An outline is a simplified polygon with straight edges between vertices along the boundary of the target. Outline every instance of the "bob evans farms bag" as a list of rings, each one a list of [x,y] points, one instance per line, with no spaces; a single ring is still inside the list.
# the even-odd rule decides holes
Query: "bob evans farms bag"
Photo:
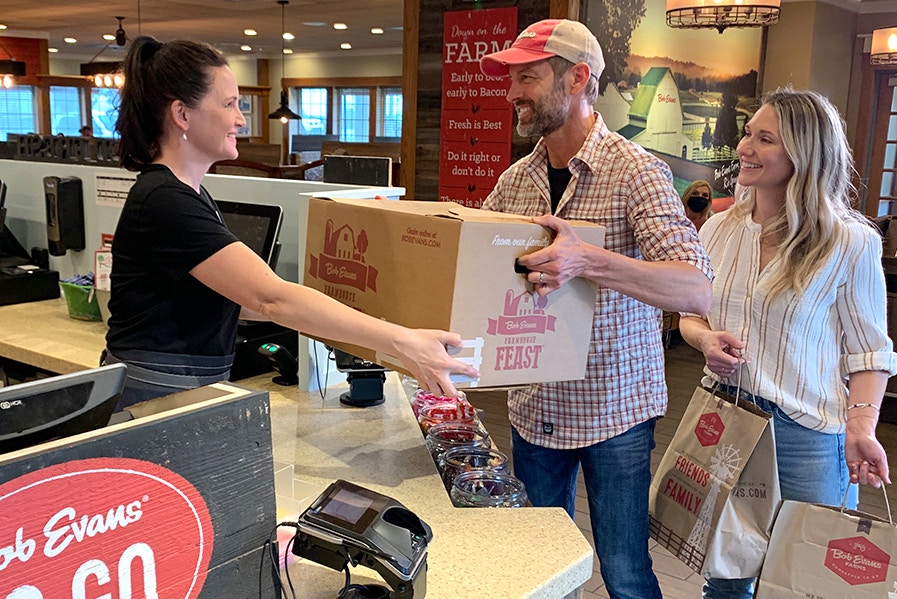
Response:
[[[781,507],[773,528],[767,559],[762,570],[756,594],[756,599],[804,599],[811,597],[822,599],[897,599],[897,528],[891,522],[859,512],[833,507],[786,500]]]
[[[768,416],[752,403],[735,399],[723,392],[714,393],[697,387],[677,430],[652,479],[649,502],[651,536],[695,571],[706,577],[731,578],[757,577],[763,562],[775,513],[781,498],[777,471],[773,429]]]

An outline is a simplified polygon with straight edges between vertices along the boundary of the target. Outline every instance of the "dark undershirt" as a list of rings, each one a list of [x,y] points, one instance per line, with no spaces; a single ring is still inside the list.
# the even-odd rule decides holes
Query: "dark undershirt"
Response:
[[[548,167],[548,177],[550,189],[550,198],[552,209],[552,214],[556,213],[560,200],[571,179],[572,174],[568,167],[556,168],[552,167],[549,162]]]

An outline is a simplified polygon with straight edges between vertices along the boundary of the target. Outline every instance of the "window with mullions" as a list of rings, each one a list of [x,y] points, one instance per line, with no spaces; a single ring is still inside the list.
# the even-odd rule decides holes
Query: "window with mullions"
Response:
[[[401,88],[379,88],[379,103],[378,136],[387,137],[401,137],[402,120],[403,100],[402,92]]]
[[[93,135],[97,137],[110,138],[114,136],[115,126],[118,117],[119,97],[119,93],[117,89],[113,88],[93,88],[91,91],[91,112],[93,131]]]
[[[298,88],[298,101],[300,119],[298,125],[299,135],[327,135],[327,122],[329,99],[329,88]]]
[[[338,115],[337,119],[339,139],[344,142],[358,142],[365,143],[370,141],[370,110],[371,94],[369,88],[343,88],[338,90]]]
[[[11,88],[0,87],[0,141],[6,141],[9,134],[24,134],[36,132],[35,115],[34,90],[31,86],[18,85]]]
[[[85,122],[82,117],[80,97],[80,91],[79,87],[57,86],[50,86],[49,94],[50,102],[51,134],[55,135],[60,134],[68,136],[79,136],[81,128]]]

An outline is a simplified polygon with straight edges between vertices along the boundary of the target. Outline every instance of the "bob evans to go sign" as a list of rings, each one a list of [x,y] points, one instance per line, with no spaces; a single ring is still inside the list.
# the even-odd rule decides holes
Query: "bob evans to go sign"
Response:
[[[155,463],[129,458],[96,458],[75,460],[36,470],[0,485],[0,599],[127,599],[134,597],[177,599],[195,599],[203,587],[212,551],[214,534],[207,506],[197,490],[185,478]]]

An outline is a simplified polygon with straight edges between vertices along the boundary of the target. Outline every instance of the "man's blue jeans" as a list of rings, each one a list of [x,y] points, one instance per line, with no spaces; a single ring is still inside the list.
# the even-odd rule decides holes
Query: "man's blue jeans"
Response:
[[[515,475],[525,483],[529,499],[534,506],[563,507],[573,518],[578,469],[582,466],[588,498],[591,525],[603,580],[611,599],[661,599],[661,593],[648,549],[649,532],[648,495],[651,477],[650,460],[653,448],[655,423],[653,419],[636,426],[621,435],[590,446],[571,450],[558,450],[541,447],[526,442],[512,426],[512,446]]]
[[[790,419],[776,404],[759,397],[753,397],[759,408],[772,415],[780,485],[783,499],[840,506],[849,486],[849,475],[845,460],[843,434],[828,434],[808,429]],[[703,590],[703,599],[752,599],[754,578],[742,579],[708,579]],[[858,500],[858,489],[855,484],[850,489],[847,500],[847,507],[855,510]]]

